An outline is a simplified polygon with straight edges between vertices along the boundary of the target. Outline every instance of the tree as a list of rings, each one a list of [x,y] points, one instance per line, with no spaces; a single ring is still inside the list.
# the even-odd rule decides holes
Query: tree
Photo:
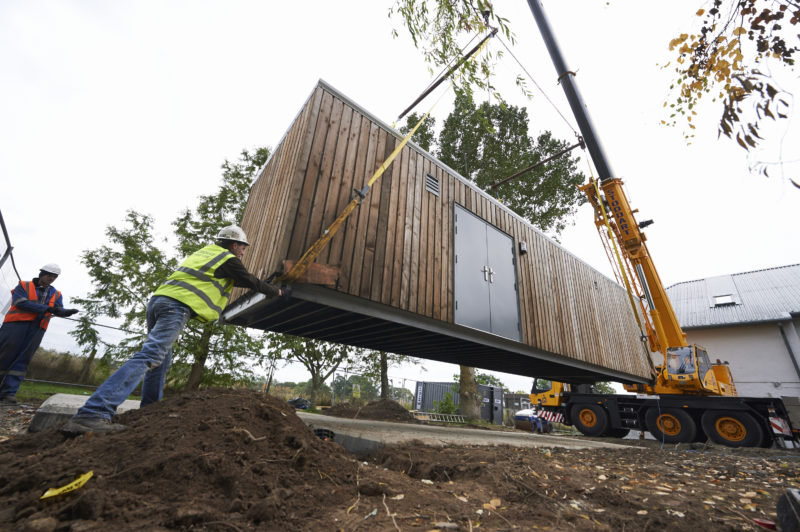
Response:
[[[459,377],[458,381],[459,385],[458,389],[459,395],[459,411],[469,420],[477,420],[481,418],[481,397],[478,391],[478,383],[475,377],[475,368],[461,365]]]
[[[713,5],[709,10],[700,9],[696,14],[703,19],[697,31],[683,33],[671,41],[670,48],[676,53],[675,80],[671,88],[678,92],[670,104],[670,123],[674,124],[676,116],[684,116],[690,129],[695,129],[692,119],[697,113],[695,106],[705,93],[723,102],[718,132],[736,140],[744,150],[750,150],[764,140],[760,127],[764,120],[788,118],[788,95],[774,82],[777,71],[792,71],[800,37],[796,29],[800,19],[800,7],[795,0],[713,0]],[[397,0],[388,14],[398,18],[427,62],[436,67],[451,64],[463,55],[456,43],[490,26],[495,27],[513,44],[514,36],[509,21],[498,14],[489,0]],[[493,56],[484,56],[476,63],[471,61],[462,69],[460,81],[456,79],[457,86],[485,88],[490,87],[493,68]],[[517,83],[527,95],[523,78],[518,77]],[[742,107],[745,102],[750,102],[749,108]],[[800,187],[800,182],[793,180],[794,185]],[[766,175],[765,165],[761,171]]]
[[[334,396],[337,400],[348,401],[342,398],[349,398],[354,396],[354,391],[357,387],[360,396],[359,400],[354,402],[366,402],[372,400],[378,396],[378,382],[374,379],[368,376],[362,375],[351,375],[347,377],[341,374],[337,374],[334,379],[331,387],[333,391]]]
[[[474,372],[474,379],[476,384],[486,386],[500,387],[506,390],[506,388],[502,381],[498,378],[496,376],[485,373],[478,371]],[[455,382],[460,382],[460,373],[453,376]]]
[[[177,241],[177,255],[172,255],[162,249],[168,241],[154,238],[153,217],[130,210],[122,227],[109,226],[106,231],[107,243],[96,249],[83,251],[81,261],[88,268],[93,288],[84,298],[76,298],[77,303],[84,307],[86,319],[71,333],[87,353],[97,346],[96,336],[92,337],[93,323],[100,315],[122,320],[122,328],[133,331],[115,345],[106,345],[106,358],[111,361],[126,359],[139,349],[146,335],[145,315],[147,302],[154,291],[177,267],[180,259],[214,240],[215,233],[227,224],[238,223],[256,171],[267,159],[270,150],[261,147],[253,153],[243,151],[238,162],[224,161],[222,183],[216,194],[201,197],[196,210],[184,210],[173,224]],[[266,338],[263,334],[251,335],[245,328],[191,320],[174,347],[169,382],[184,385],[188,389],[196,389],[201,383],[223,385],[252,377],[251,365],[265,362],[264,343]]]
[[[555,139],[547,130],[534,139],[529,136],[527,109],[501,103],[491,104],[484,102],[477,106],[468,92],[458,91],[453,110],[446,119],[439,135],[439,159],[482,188],[488,191],[515,212],[545,232],[550,232],[557,236],[585,199],[577,188],[585,179],[583,174],[577,171],[578,159],[565,155],[514,180],[503,184],[494,191],[490,189],[491,184],[562,150],[569,146],[568,142]]]
[[[348,368],[348,369],[379,381],[381,386],[380,391],[380,399],[388,399],[390,387],[388,373],[389,368],[393,366],[399,366],[403,364],[409,364],[417,365],[421,362],[414,357],[381,351],[361,350],[359,358],[349,360],[354,365]]]
[[[669,124],[674,125],[678,116],[683,117],[689,129],[694,130],[693,117],[697,115],[695,108],[705,95],[722,102],[718,132],[736,141],[746,152],[756,147],[764,140],[762,126],[767,119],[774,121],[789,118],[792,96],[776,81],[776,71],[784,69],[793,70],[800,37],[796,28],[800,20],[800,5],[792,0],[714,0],[711,9],[699,9],[696,14],[701,19],[699,31],[683,33],[671,41],[669,47],[676,54],[674,70],[676,80],[671,88],[677,93],[668,104],[670,109]],[[767,165],[761,164],[761,173],[768,177]],[[794,185],[800,189],[800,180],[791,180]],[[694,134],[686,134],[687,140]]]
[[[276,351],[276,355],[288,360],[295,360],[302,363],[311,376],[310,402],[316,406],[317,396],[325,381],[343,364],[360,355],[363,350],[345,345],[313,340],[296,336],[274,333],[268,334],[271,347]]]
[[[435,134],[435,124],[436,122],[434,117],[429,116],[420,126],[410,140],[414,142],[427,152],[432,153],[436,143]],[[402,135],[407,135],[421,119],[421,116],[416,113],[412,113],[406,117],[406,123],[399,130]]]
[[[611,385],[611,383],[606,381],[600,381],[602,382],[597,382],[593,384],[593,388],[595,393],[607,395],[612,395],[616,393],[616,392]]]

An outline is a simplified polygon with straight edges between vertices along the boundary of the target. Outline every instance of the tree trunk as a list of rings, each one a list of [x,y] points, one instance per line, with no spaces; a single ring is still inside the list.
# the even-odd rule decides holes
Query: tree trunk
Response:
[[[210,342],[213,331],[213,325],[207,325],[203,330],[199,344],[199,351],[194,354],[194,361],[191,367],[190,373],[188,377],[185,389],[189,391],[194,391],[198,389],[203,377],[206,362],[210,347]]]
[[[380,376],[381,384],[380,399],[385,400],[389,399],[389,389],[388,370],[388,366],[387,353],[380,351]]]
[[[459,409],[460,413],[470,420],[477,420],[481,418],[480,411],[480,397],[478,393],[477,381],[475,379],[475,369],[464,365],[460,366],[459,393]]]
[[[312,374],[311,377],[312,386],[309,400],[310,400],[312,407],[315,407],[316,405],[318,390],[320,386],[320,378],[318,374]]]
[[[85,383],[91,367],[97,353],[97,349],[95,346],[92,350],[83,367],[80,375],[78,379],[78,383]]]

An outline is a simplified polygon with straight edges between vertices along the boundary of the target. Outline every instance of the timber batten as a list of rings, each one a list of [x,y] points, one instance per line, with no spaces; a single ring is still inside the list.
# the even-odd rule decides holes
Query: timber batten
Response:
[[[316,263],[339,271],[334,289],[297,283],[291,301],[267,301],[261,296],[240,297],[225,311],[225,318],[233,323],[517,374],[573,380],[594,380],[600,375],[623,381],[643,381],[649,379],[649,366],[627,296],[621,287],[575,257],[419,147],[409,142],[318,257]],[[297,261],[345,207],[399,143],[402,137],[321,80],[252,186],[242,225],[252,243],[245,257],[246,267],[262,278],[283,268],[283,261]],[[488,256],[484,264],[458,264],[466,278],[456,279],[454,244],[459,229],[480,231],[473,240],[479,245],[485,233],[488,250],[511,243],[508,260],[513,260],[514,280],[497,272],[509,270],[497,253],[477,249],[476,256]],[[492,304],[501,311],[518,304],[518,339],[506,319],[492,323]],[[455,322],[464,315],[465,295],[474,296],[466,315],[480,325],[470,328]],[[457,204],[482,220],[467,227],[457,217]],[[475,294],[465,294],[465,286],[487,291],[486,311]],[[425,186],[430,179],[438,180],[438,195]],[[491,333],[495,326],[503,326],[505,338]],[[520,241],[527,243],[528,254],[519,255]]]

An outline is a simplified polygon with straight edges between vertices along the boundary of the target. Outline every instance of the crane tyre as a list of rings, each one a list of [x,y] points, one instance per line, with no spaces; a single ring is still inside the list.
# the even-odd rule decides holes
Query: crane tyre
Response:
[[[697,428],[696,424],[692,418],[686,411],[675,408],[662,408],[652,407],[647,410],[645,417],[647,428],[654,438],[665,443],[686,443],[693,442],[697,434]]]
[[[764,441],[764,432],[762,428],[752,415],[746,412],[711,410],[704,413],[701,420],[703,429],[710,439],[717,444],[733,447],[760,447]]]
[[[600,405],[592,404],[573,405],[571,409],[571,419],[573,424],[583,435],[596,437],[606,434],[609,428],[609,420],[607,412]]]

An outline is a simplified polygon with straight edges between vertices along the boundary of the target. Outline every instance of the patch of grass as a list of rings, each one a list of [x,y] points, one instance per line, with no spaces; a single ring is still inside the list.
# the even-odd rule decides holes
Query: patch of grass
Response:
[[[51,396],[60,393],[89,396],[93,393],[94,389],[74,386],[66,386],[54,384],[32,382],[25,380],[22,384],[15,396],[18,401],[23,402],[42,402]],[[134,396],[128,398],[137,400],[140,397]]]

